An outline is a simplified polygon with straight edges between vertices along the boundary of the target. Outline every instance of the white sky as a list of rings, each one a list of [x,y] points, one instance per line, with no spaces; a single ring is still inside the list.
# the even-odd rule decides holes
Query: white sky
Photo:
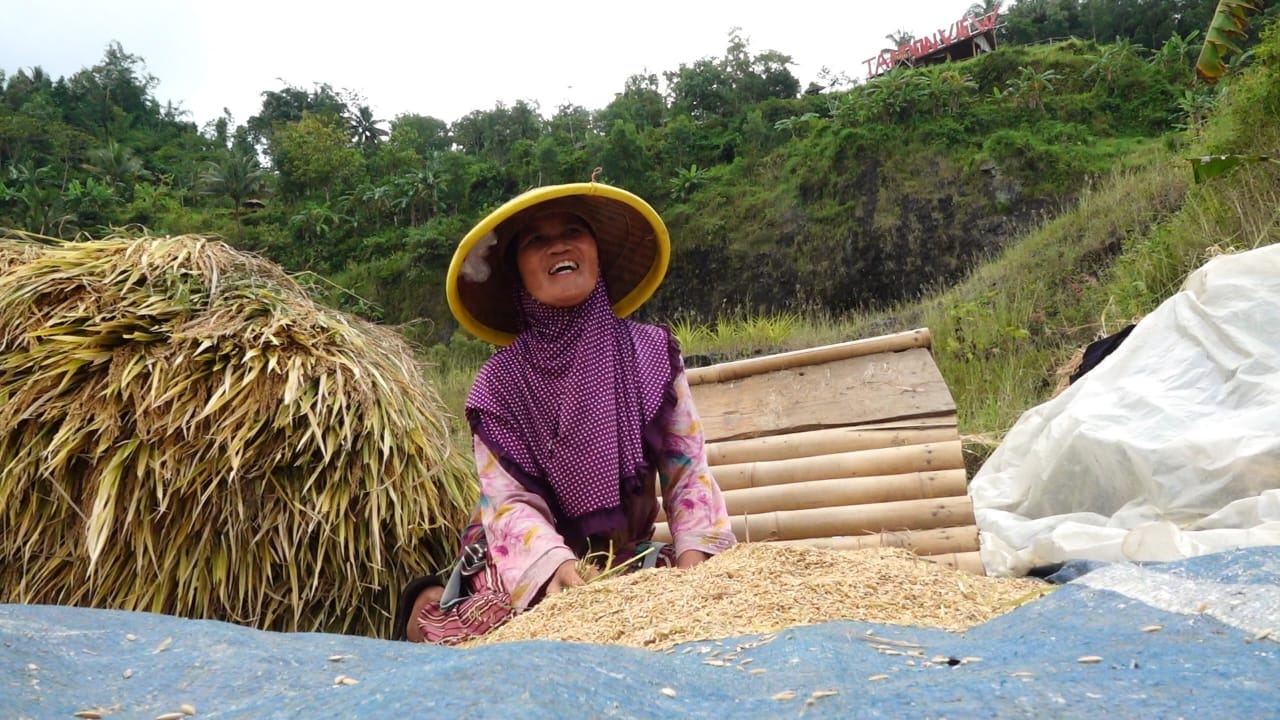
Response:
[[[567,101],[596,111],[609,103],[631,74],[672,71],[706,57],[724,57],[731,29],[739,27],[752,55],[771,49],[792,56],[802,91],[824,66],[855,79],[866,78],[864,62],[889,44],[885,36],[903,29],[919,38],[958,21],[971,3],[964,0],[843,1],[839,0],[655,0],[627,3],[556,0],[351,1],[207,0],[0,0],[0,68],[8,74],[38,65],[56,79],[99,63],[110,40],[119,41],[126,52],[141,57],[158,81],[156,97],[185,109],[199,126],[220,116],[225,106],[240,125],[261,108],[261,92],[291,86],[310,90],[319,82],[364,96],[378,118],[389,120],[402,113],[429,115],[451,122],[472,111],[492,109],[497,102],[537,101],[545,118]]]

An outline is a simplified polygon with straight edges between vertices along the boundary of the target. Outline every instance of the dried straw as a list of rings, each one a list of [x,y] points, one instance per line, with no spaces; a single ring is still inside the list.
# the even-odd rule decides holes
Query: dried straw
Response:
[[[457,527],[472,503],[467,460],[453,449],[446,414],[409,347],[394,332],[318,305],[281,268],[212,239],[190,236],[33,244],[28,236],[0,238],[0,570],[0,602],[76,604],[222,619],[268,629],[385,633],[391,590],[409,577],[448,564]]]
[[[1066,363],[1055,371],[1056,383],[1050,397],[1056,397],[1067,389],[1071,384],[1071,377],[1081,366],[1083,359],[1085,348],[1081,347],[1076,350]]]
[[[650,569],[575,588],[549,598],[471,644],[476,645],[539,639],[628,646],[662,650],[681,643],[779,631],[785,628],[837,620],[851,620],[962,631],[985,622],[1049,591],[1053,587],[1037,579],[979,577],[924,560],[899,547],[846,551],[763,543],[743,543],[690,570]]]

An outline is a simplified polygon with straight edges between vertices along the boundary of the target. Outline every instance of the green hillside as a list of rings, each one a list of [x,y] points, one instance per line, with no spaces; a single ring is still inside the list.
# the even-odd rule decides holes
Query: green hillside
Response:
[[[671,271],[642,318],[675,325],[690,356],[722,357],[799,347],[924,326],[933,331],[935,354],[961,409],[960,423],[977,457],[1024,410],[1052,394],[1058,369],[1082,345],[1139,317],[1165,298],[1206,255],[1276,241],[1276,163],[1249,162],[1195,185],[1190,157],[1212,154],[1277,155],[1277,36],[1274,4],[1247,24],[1216,85],[1197,80],[1194,70],[1214,8],[1175,0],[1143,3],[1140,11],[1110,0],[1021,0],[1007,11],[1000,49],[966,61],[896,71],[861,83],[838,76],[801,90],[785,53],[754,51],[735,31],[721,57],[700,58],[659,74],[631,76],[606,108],[558,107],[550,116],[524,101],[473,112],[451,123],[422,114],[376,119],[358,93],[323,85],[264,90],[261,110],[240,125],[227,116],[200,128],[155,98],[144,60],[113,43],[99,64],[62,79],[35,68],[0,69],[0,228],[61,238],[198,233],[219,235],[296,273],[322,302],[395,326],[435,363],[441,395],[456,404],[487,347],[458,335],[444,302],[443,275],[453,247],[473,221],[523,188],[600,177],[647,197],[669,222],[674,244]]]

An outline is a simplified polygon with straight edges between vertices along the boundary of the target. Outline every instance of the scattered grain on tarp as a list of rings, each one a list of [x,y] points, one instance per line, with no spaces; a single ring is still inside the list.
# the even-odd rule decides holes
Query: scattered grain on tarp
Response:
[[[632,646],[660,650],[691,641],[769,632],[839,619],[964,631],[1020,606],[1030,592],[1041,596],[1054,586],[1034,578],[998,578],[977,576],[922,559],[902,548],[880,548],[850,551],[763,543],[743,543],[689,570],[647,569],[554,595],[470,645],[537,639]]]

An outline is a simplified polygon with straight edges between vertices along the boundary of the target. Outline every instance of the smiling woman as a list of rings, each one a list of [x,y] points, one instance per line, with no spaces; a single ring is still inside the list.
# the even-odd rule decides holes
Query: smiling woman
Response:
[[[586,220],[572,213],[554,210],[531,219],[528,226],[518,234],[514,242],[517,268],[524,288],[538,301],[556,307],[572,307],[585,301],[593,289],[599,277],[599,265],[595,234]]]
[[[455,645],[483,634],[545,597],[601,576],[641,567],[692,567],[735,544],[723,497],[709,470],[702,431],[676,340],[669,329],[624,319],[650,296],[665,274],[669,249],[666,227],[647,202],[623,190],[594,182],[541,188],[513,199],[478,224],[459,244],[447,278],[449,304],[464,328],[503,347],[481,368],[466,403],[480,485],[480,501],[462,535],[458,562],[447,576],[417,579],[402,591],[394,631],[404,639]],[[669,521],[671,543],[653,541],[658,510],[655,480]]]

